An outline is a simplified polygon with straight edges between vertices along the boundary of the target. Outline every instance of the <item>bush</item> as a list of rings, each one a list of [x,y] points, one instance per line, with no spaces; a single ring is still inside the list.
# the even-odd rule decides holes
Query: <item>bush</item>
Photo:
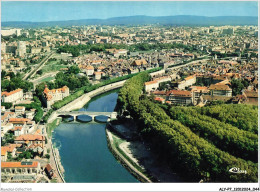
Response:
[[[10,109],[12,107],[12,103],[2,102],[1,101],[1,106],[5,106],[6,109]]]
[[[46,153],[45,158],[49,159],[51,157],[49,156],[51,155],[47,154]]]

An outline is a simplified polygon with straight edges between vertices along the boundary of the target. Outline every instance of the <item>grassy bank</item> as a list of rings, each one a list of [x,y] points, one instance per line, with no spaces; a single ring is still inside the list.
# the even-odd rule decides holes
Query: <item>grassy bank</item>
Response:
[[[48,137],[51,138],[52,136],[52,131],[58,126],[61,121],[61,120],[62,119],[58,118],[56,119],[52,122],[47,124],[46,129]]]

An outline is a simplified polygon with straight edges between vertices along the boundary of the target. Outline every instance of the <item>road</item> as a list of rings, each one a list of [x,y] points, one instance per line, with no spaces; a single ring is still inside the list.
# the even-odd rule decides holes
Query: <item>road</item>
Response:
[[[48,60],[53,54],[53,52],[52,52],[44,58],[39,64],[34,67],[35,68],[23,77],[23,80],[26,80],[30,77],[34,76],[38,70],[40,70]]]
[[[189,62],[189,63],[177,65],[178,66],[173,66],[169,68],[166,69],[168,70],[172,70],[180,68],[186,66],[201,62],[202,63],[204,63],[208,61],[210,59],[200,59],[202,60],[197,60]]]
[[[53,72],[47,73],[40,77],[36,79],[31,80],[33,79],[28,80],[33,83],[35,88],[37,84],[41,83],[42,80],[49,77],[55,77],[55,75],[60,71],[57,71]]]

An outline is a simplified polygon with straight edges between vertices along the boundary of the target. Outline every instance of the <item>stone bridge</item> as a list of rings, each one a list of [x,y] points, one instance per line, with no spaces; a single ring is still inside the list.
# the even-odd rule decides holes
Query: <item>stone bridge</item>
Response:
[[[64,111],[60,112],[57,112],[57,116],[72,116],[74,118],[74,122],[76,120],[77,116],[81,115],[85,115],[89,116],[94,120],[96,116],[106,116],[110,119],[116,119],[117,117],[117,112],[100,112],[84,111]]]

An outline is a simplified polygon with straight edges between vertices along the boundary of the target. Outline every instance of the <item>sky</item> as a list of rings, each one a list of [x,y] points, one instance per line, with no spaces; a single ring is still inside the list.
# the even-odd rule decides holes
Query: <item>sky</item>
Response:
[[[77,20],[80,19],[91,19],[95,18],[100,19],[115,17],[140,15],[153,16],[163,16],[186,15],[209,16],[258,16],[258,8],[257,1],[254,2],[250,1],[211,1],[213,2],[205,1],[164,1],[144,1],[140,2],[132,1],[105,1],[101,2],[93,1],[51,1],[8,1],[2,1],[1,6],[1,21],[29,21],[33,22],[52,21]]]

